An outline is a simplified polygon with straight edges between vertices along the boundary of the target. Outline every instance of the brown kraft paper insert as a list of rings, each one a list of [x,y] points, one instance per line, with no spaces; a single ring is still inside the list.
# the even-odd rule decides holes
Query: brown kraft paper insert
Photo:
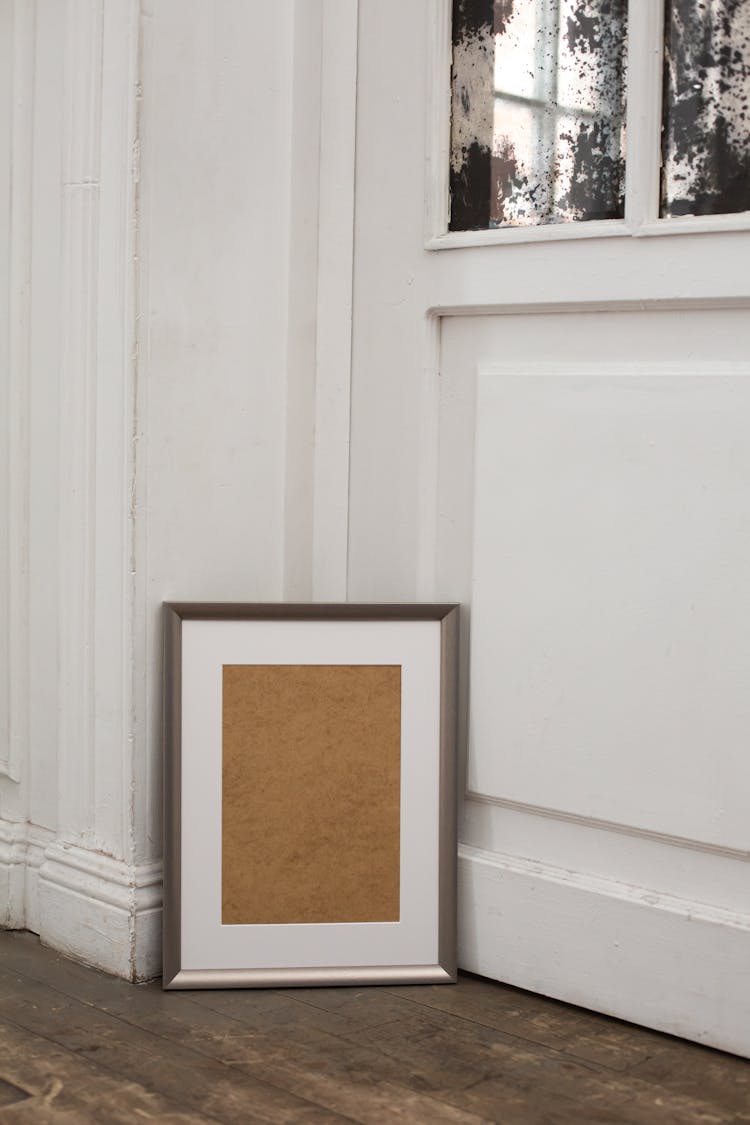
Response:
[[[224,665],[223,669],[222,742],[222,924],[285,924],[399,921],[400,912],[400,808],[401,666],[365,665]]]

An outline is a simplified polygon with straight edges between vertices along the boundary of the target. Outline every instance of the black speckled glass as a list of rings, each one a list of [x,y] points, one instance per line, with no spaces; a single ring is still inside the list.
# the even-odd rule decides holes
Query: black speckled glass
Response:
[[[750,210],[750,0],[665,0],[665,55],[661,196],[661,217],[726,214]]]
[[[450,185],[451,197],[450,230],[457,231],[622,218],[624,214],[627,0],[454,0]]]

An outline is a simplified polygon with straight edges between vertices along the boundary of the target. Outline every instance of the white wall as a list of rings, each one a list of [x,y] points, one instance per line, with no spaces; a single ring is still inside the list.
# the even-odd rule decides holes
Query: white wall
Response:
[[[144,576],[143,668],[152,672],[146,683],[145,761],[139,764],[139,793],[148,792],[148,805],[138,802],[137,858],[161,856],[159,758],[160,684],[159,678],[160,606],[164,599],[253,601],[280,599],[283,592],[285,423],[288,312],[293,20],[293,4],[249,5],[239,0],[210,5],[169,0],[156,4],[144,36],[141,234],[146,251],[142,276],[141,358],[138,409],[140,441],[137,502],[143,536],[137,547],[137,564]]]
[[[0,709],[0,924],[34,929],[50,944],[127,978],[160,971],[161,705],[160,605],[165,599],[272,600],[313,594],[314,475],[325,471],[313,441],[316,408],[320,111],[322,45],[337,2],[172,0],[1,0],[0,13],[0,147],[13,157],[13,181],[0,184],[0,248],[9,267],[0,279],[0,324],[8,349],[0,392],[4,403],[0,484],[10,517],[0,539]],[[347,336],[346,301],[327,329],[335,344],[339,319]]]

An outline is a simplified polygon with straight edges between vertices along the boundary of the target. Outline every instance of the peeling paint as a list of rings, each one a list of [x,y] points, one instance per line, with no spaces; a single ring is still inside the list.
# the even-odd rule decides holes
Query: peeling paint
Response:
[[[667,0],[665,27],[664,108],[662,155],[661,211],[663,217],[733,213],[750,209],[750,0]]]
[[[621,217],[624,213],[624,136],[627,0],[540,0],[518,4],[509,0],[453,0],[452,122],[450,175],[452,231],[512,225],[528,225]]]

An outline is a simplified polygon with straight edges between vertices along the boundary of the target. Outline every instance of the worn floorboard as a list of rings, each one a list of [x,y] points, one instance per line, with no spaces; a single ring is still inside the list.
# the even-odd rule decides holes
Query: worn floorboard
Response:
[[[42,946],[32,934],[0,932],[0,1123],[121,1123],[148,1120],[177,1123],[384,1122],[526,1125],[750,1125],[750,1062],[478,978],[462,976],[457,986],[270,990],[163,993],[158,982],[135,987],[67,960]]]

